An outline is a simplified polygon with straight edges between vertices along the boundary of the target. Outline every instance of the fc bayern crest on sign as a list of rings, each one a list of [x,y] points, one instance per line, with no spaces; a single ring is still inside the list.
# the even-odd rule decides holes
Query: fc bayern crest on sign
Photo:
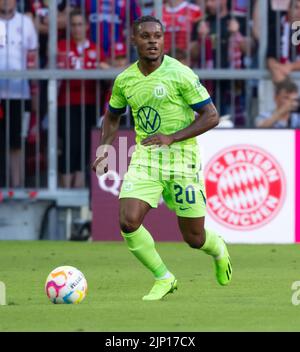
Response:
[[[237,145],[223,150],[212,158],[208,163],[205,170],[208,212],[213,219],[225,226],[237,230],[252,230],[268,223],[277,215],[282,206],[285,195],[285,178],[282,170],[279,164],[272,155],[260,148],[249,145]]]

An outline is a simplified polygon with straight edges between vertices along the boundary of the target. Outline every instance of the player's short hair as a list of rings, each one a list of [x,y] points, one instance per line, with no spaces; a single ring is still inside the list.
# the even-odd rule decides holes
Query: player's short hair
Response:
[[[146,16],[142,16],[136,19],[133,24],[133,33],[135,34],[137,32],[138,28],[139,25],[143,23],[150,22],[154,22],[160,25],[163,32],[164,32],[164,27],[160,20],[157,18],[153,16],[148,15]]]
[[[290,79],[288,78],[285,79],[275,84],[275,95],[277,95],[283,90],[289,93],[291,93],[298,92],[298,88],[297,84]]]

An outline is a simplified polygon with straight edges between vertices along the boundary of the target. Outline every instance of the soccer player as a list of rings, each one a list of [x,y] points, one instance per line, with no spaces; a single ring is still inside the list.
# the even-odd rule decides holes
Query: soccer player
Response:
[[[129,168],[125,175],[120,194],[120,222],[121,232],[131,252],[153,273],[155,280],[153,287],[143,300],[158,300],[177,289],[177,281],[174,274],[170,272],[156,250],[152,236],[142,224],[145,216],[151,208],[156,208],[162,193],[167,206],[176,212],[179,226],[184,239],[192,248],[200,249],[214,258],[217,281],[222,285],[227,285],[233,276],[229,255],[224,240],[213,231],[204,227],[206,202],[203,178],[201,174],[201,164],[196,137],[218,125],[219,116],[207,92],[191,69],[172,58],[164,54],[164,39],[163,26],[159,20],[151,16],[144,16],[135,21],[133,27],[133,42],[137,49],[139,60],[121,73],[115,80],[109,107],[105,114],[101,142],[97,150],[93,168],[98,176],[108,171],[108,150],[117,133],[120,121],[120,116],[125,110],[127,105],[131,106],[135,123],[136,139],[136,149],[132,156]],[[163,179],[162,174],[170,174]],[[194,110],[199,114],[195,118]],[[169,159],[165,157],[168,153]]]

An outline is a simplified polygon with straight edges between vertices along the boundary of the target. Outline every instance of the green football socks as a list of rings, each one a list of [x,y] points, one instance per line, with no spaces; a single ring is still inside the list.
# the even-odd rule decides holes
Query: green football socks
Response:
[[[216,258],[222,256],[223,246],[223,242],[221,238],[213,231],[206,228],[205,231],[206,237],[204,245],[201,248],[204,252]]]
[[[232,275],[232,267],[229,254],[225,243],[223,239],[214,232],[205,228],[206,235],[206,239],[204,244],[201,248],[204,252],[212,256],[213,256],[215,264],[215,271],[217,280],[219,284],[223,285],[227,285],[231,281]]]
[[[121,231],[122,235],[127,243],[129,249],[136,257],[141,263],[150,270],[157,279],[165,276],[168,271],[166,267],[158,253],[155,248],[155,244],[153,239],[150,233],[141,225],[136,231],[129,233],[125,233]]]

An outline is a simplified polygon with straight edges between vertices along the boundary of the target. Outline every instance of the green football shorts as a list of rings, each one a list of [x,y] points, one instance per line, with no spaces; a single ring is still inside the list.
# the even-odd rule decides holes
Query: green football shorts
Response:
[[[162,197],[169,209],[176,212],[176,216],[195,218],[205,216],[206,210],[206,201],[205,188],[203,179],[199,177],[199,174],[195,174],[195,177],[162,177],[162,175],[155,172],[149,175],[149,169],[146,167],[133,165],[129,167],[128,171],[125,175],[119,196],[119,198],[136,198],[145,201],[153,208],[157,208],[160,198]]]

